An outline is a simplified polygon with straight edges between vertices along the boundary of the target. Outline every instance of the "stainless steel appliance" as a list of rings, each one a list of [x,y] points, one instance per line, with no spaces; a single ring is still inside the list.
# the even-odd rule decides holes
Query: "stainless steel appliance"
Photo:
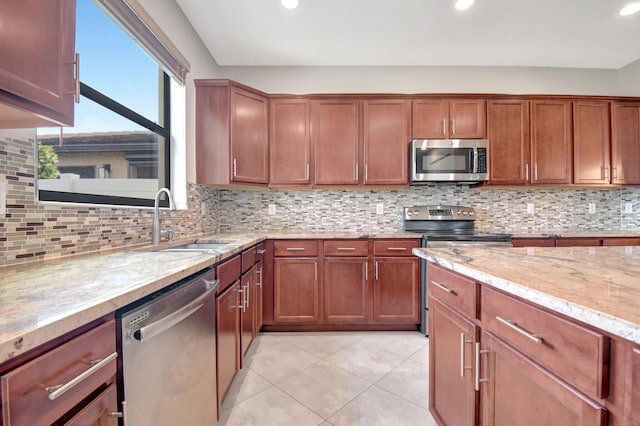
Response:
[[[411,143],[411,184],[434,182],[476,183],[488,180],[489,161],[488,140],[484,139],[466,140],[458,139],[444,140],[422,139],[413,139]]]
[[[122,422],[123,426],[172,425],[212,426],[217,420],[216,382],[215,293],[219,283],[215,278],[215,270],[208,268],[115,313],[119,322],[121,360],[120,381],[123,385]]]
[[[421,246],[435,248],[440,247],[459,246],[512,247],[510,234],[476,232],[475,227],[475,211],[472,207],[452,206],[439,206],[428,206],[408,207],[404,208],[404,230],[423,234]],[[421,332],[427,334],[427,315],[428,311],[427,300],[427,275],[426,260],[421,260],[421,284],[423,307],[421,311]]]

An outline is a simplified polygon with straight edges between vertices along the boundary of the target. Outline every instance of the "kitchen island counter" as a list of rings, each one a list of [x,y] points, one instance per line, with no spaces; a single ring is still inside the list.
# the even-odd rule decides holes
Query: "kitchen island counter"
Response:
[[[413,249],[415,255],[471,278],[595,327],[640,345],[640,247],[506,248],[493,248],[451,247],[438,249]]]

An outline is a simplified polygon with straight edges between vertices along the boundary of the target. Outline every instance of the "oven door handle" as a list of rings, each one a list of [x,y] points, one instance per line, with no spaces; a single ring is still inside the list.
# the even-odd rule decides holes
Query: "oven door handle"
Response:
[[[170,314],[155,322],[145,326],[131,333],[132,338],[142,343],[158,335],[184,320],[193,314],[204,306],[204,300],[217,290],[218,285],[214,285],[201,295],[187,304],[177,309]]]

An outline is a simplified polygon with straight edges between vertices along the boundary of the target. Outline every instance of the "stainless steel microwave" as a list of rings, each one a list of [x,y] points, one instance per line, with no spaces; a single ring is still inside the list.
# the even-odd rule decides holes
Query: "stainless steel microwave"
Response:
[[[411,143],[411,184],[434,182],[477,183],[488,180],[489,161],[488,140],[484,139],[454,139],[446,140],[424,139],[413,139]]]

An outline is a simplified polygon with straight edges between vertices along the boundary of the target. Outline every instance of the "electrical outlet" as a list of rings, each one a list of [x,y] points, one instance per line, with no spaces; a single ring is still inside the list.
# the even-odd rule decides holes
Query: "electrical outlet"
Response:
[[[590,214],[595,214],[596,212],[596,207],[595,203],[589,203],[588,208],[589,215]]]
[[[624,207],[624,213],[633,213],[633,204],[630,202],[625,202]]]
[[[527,203],[527,213],[530,214],[534,214],[534,203]]]
[[[376,206],[376,214],[380,215],[384,214],[384,204],[382,203],[377,203]]]
[[[268,215],[275,215],[276,213],[276,205],[274,204],[269,204],[268,207]]]

